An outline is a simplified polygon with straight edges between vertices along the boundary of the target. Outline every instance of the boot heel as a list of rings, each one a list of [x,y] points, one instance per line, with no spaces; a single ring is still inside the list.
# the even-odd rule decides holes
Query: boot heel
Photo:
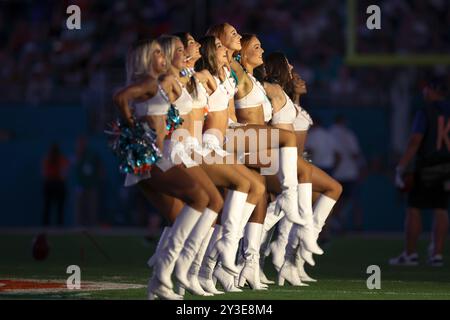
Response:
[[[281,211],[281,207],[278,201],[277,201],[275,205],[274,211],[274,215],[277,216],[279,216],[282,210]]]
[[[278,286],[284,286],[285,281],[285,277],[284,279],[281,275],[278,275],[278,279],[277,282]]]
[[[247,279],[245,278],[246,277],[241,275],[239,278],[238,286],[241,288],[243,288],[245,285],[247,281]]]
[[[250,288],[250,289],[255,290],[262,290],[264,289],[260,288],[259,284],[248,279],[246,281],[248,284]]]
[[[149,259],[147,262],[147,266],[150,268],[153,268],[156,262],[156,254],[153,254]]]
[[[301,256],[302,259],[311,266],[315,266],[315,262],[313,258],[312,253],[306,250],[302,247],[300,252]]]
[[[177,283],[176,292],[178,294],[182,296],[184,296],[186,292],[186,290],[181,283]]]

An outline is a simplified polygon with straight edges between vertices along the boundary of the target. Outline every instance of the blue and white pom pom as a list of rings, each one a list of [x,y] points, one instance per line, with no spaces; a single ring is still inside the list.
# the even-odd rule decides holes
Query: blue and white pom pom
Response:
[[[122,174],[130,173],[138,175],[143,175],[149,173],[154,165],[162,156],[162,155],[159,149],[156,145],[156,132],[148,126],[147,122],[135,122],[134,126],[130,128],[118,120],[110,124],[111,130],[105,130],[105,133],[113,137],[109,142],[109,144],[114,154],[119,158],[119,169]]]
[[[173,131],[180,127],[184,121],[184,120],[179,114],[179,112],[177,108],[172,104],[171,104],[168,111],[166,121],[166,125],[167,135],[171,135]]]
[[[180,76],[183,77],[189,77],[189,78],[193,76],[195,73],[195,72],[194,68],[185,68],[180,71]]]

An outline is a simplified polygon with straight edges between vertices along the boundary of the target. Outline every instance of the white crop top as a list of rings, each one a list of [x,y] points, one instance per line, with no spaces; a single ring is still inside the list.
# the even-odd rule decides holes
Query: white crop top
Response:
[[[181,88],[181,93],[179,97],[173,102],[173,104],[178,110],[180,115],[184,115],[189,114],[192,110],[193,104],[193,100],[191,96],[188,92],[186,88],[177,80],[177,81]]]
[[[216,82],[217,87],[215,91],[208,97],[208,108],[209,112],[216,112],[225,110],[228,108],[229,96],[229,95],[223,83],[220,83],[220,81],[217,77],[213,76]]]
[[[292,124],[295,122],[297,115],[297,110],[295,106],[289,96],[283,91],[286,101],[285,105],[278,111],[274,113],[273,112],[272,120],[272,124]]]
[[[263,107],[264,117],[264,121],[267,122],[271,120],[272,116],[272,107],[271,103],[268,98],[265,90],[261,83],[254,78],[251,74],[247,73],[252,82],[253,86],[250,92],[244,97],[238,100],[235,100],[235,108],[240,109],[256,107],[261,105]]]
[[[293,124],[295,132],[296,131],[306,131],[313,125],[313,121],[312,119],[306,110],[301,107],[297,105],[295,105],[295,106],[297,110],[297,116]]]
[[[194,109],[203,109],[206,105],[207,107],[208,101],[207,92],[205,88],[197,78],[195,78],[196,88],[197,93],[196,97],[191,97],[193,98],[192,107]]]
[[[165,98],[165,94],[161,87],[158,84],[158,89],[156,95],[151,98],[145,101],[133,103],[134,112],[136,117],[148,116],[157,115],[166,115],[170,106],[168,99]]]

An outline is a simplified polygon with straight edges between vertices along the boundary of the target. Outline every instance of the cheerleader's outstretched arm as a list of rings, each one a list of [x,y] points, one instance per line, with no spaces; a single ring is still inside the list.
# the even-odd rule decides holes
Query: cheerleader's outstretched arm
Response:
[[[133,126],[133,115],[130,109],[129,104],[130,101],[148,98],[152,97],[156,94],[158,85],[158,81],[153,78],[149,77],[143,80],[132,84],[120,89],[114,94],[113,99],[114,104],[118,107],[121,116],[129,125]]]

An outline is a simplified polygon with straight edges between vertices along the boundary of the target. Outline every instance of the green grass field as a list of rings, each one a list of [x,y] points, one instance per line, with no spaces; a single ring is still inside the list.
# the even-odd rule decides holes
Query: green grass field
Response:
[[[299,299],[450,299],[450,264],[440,268],[430,267],[425,264],[426,242],[420,242],[420,267],[392,267],[387,265],[388,258],[398,254],[402,248],[401,235],[397,237],[363,236],[347,236],[334,239],[324,247],[325,255],[320,257],[316,256],[317,267],[307,269],[308,273],[319,281],[307,287],[294,287],[287,285],[280,287],[272,285],[269,291],[254,291],[247,289],[242,293],[226,294],[208,298],[198,297],[187,294],[185,299]],[[15,278],[26,279],[64,281],[68,276],[65,269],[70,265],[79,265],[81,269],[81,281],[93,281],[140,284],[145,286],[151,273],[145,263],[154,249],[154,244],[149,245],[139,236],[94,236],[111,260],[102,255],[88,239],[80,234],[73,233],[69,235],[49,235],[51,250],[48,258],[44,261],[35,261],[31,256],[31,247],[32,235],[0,235],[0,279],[10,279]],[[2,292],[0,286],[0,299],[146,299],[146,288],[119,290],[91,291],[76,291],[45,293],[20,293]],[[369,276],[366,272],[368,265],[378,265],[381,269],[381,290],[369,290],[366,286],[366,280]],[[274,281],[275,275],[269,257],[266,261],[266,274]],[[448,245],[445,257],[449,256]]]

